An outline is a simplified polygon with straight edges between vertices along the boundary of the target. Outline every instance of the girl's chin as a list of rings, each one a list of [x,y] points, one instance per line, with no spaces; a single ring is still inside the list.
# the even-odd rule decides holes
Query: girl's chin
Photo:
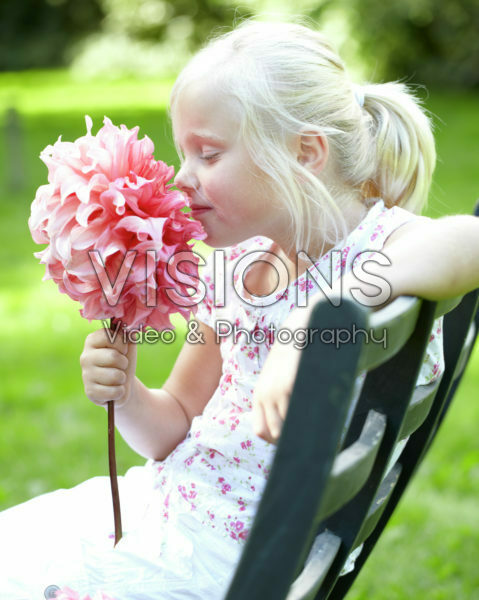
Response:
[[[217,249],[221,249],[228,248],[245,241],[246,238],[238,239],[237,236],[233,237],[221,237],[213,235],[207,235],[203,241],[207,245],[212,248]]]

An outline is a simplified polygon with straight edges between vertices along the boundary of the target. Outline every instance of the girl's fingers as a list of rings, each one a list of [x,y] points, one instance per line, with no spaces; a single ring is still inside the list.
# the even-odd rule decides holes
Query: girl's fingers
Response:
[[[127,357],[115,349],[103,349],[95,355],[95,364],[100,367],[113,367],[124,370],[128,368],[129,361]]]
[[[286,416],[289,404],[290,398],[290,394],[288,393],[285,393],[278,395],[277,404],[279,417],[283,420],[283,423],[286,418]]]
[[[270,441],[272,443],[277,443],[280,436],[283,423],[283,421],[278,411],[277,404],[267,403],[264,409],[268,435],[269,439],[266,441]]]
[[[112,348],[90,349],[85,349],[80,358],[80,363],[83,368],[88,368],[93,366],[104,367],[115,367],[124,370],[128,369],[129,361],[127,357],[116,349]]]
[[[125,392],[125,387],[122,385],[114,386],[104,385],[96,383],[91,383],[84,387],[87,395],[94,404],[101,406],[105,405],[109,401],[117,401],[123,399]]]
[[[253,404],[253,411],[252,409],[253,417],[253,429],[255,434],[262,438],[266,431],[266,423],[263,408],[261,403],[255,401]]]
[[[283,421],[280,416],[275,405],[262,404],[259,400],[253,404],[253,426],[255,434],[270,443],[277,443],[282,429]]]
[[[131,389],[131,383],[134,377],[136,365],[136,344],[124,344],[118,335],[114,340],[109,340],[108,333],[103,329],[94,332],[88,336],[80,360],[83,382],[86,395],[95,404],[103,406],[109,401],[115,401],[115,406],[119,407],[128,402]]]
[[[127,379],[126,375],[124,371],[116,368],[111,368],[93,367],[90,378],[92,382],[98,384],[106,386],[116,386],[125,384]]]
[[[88,347],[100,349],[101,348],[115,348],[122,354],[126,354],[128,347],[128,343],[124,341],[120,330],[116,334],[114,330],[107,331],[104,327],[93,332],[87,336],[85,345]]]
[[[255,400],[254,400],[252,404],[252,423],[254,432],[257,433],[261,426],[261,408]]]

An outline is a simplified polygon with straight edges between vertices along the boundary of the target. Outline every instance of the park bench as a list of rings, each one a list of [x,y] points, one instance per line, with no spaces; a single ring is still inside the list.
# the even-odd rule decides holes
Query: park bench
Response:
[[[473,347],[479,322],[477,311],[479,290],[461,297],[437,303],[403,295],[376,312],[345,299],[338,308],[325,301],[316,304],[308,326],[317,329],[362,329],[375,332],[376,341],[387,331],[387,344],[365,343],[365,336],[357,336],[356,343],[326,344],[316,338],[303,349],[288,411],[266,487],[244,550],[226,596],[225,600],[311,600],[344,598],[383,530],[410,480],[425,455],[450,404]],[[427,385],[415,386],[435,318],[444,314],[443,330],[445,370],[441,378]],[[349,554],[363,543],[353,572],[339,576]],[[348,411],[355,395],[357,374],[367,373],[351,419]],[[409,436],[409,440],[399,458],[388,472],[388,465],[397,443]]]

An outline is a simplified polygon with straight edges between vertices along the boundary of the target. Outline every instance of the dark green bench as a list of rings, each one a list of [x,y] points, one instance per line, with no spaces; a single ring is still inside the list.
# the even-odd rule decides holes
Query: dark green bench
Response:
[[[376,313],[347,300],[337,309],[325,301],[318,304],[312,314],[309,327],[320,329],[353,328],[376,331],[375,339],[380,339],[385,327],[388,331],[386,348],[376,343],[362,343],[364,336],[357,336],[356,343],[322,344],[319,339],[303,349],[289,408],[266,488],[241,559],[225,600],[282,600],[339,599],[344,597],[377,541],[412,476],[426,453],[455,392],[474,343],[479,322],[477,314],[478,294],[477,289],[461,298],[437,303],[411,297],[400,297]],[[426,386],[415,386],[434,320],[444,313],[444,342],[445,370],[441,379]],[[357,375],[366,369],[367,374],[346,435],[344,431]],[[349,553],[362,543],[363,548],[351,573],[339,577]],[[385,477],[386,470],[397,441],[411,435],[399,459]]]

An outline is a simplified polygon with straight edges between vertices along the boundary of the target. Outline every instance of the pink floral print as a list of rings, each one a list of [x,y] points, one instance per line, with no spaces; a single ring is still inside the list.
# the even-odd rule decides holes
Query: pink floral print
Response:
[[[208,262],[202,275],[208,284],[205,298],[198,308],[197,318],[215,329],[215,319],[225,320],[256,335],[264,334],[264,341],[247,340],[243,335],[234,343],[231,335],[221,339],[221,351],[223,359],[223,372],[217,389],[207,404],[202,414],[193,419],[187,438],[163,462],[151,464],[156,482],[156,492],[160,497],[159,502],[167,527],[181,527],[180,516],[187,513],[201,527],[212,528],[232,544],[244,544],[250,531],[263,490],[269,475],[276,447],[255,436],[252,427],[251,413],[255,383],[275,338],[274,333],[298,302],[318,292],[318,287],[305,274],[277,294],[275,303],[263,306],[260,296],[252,300],[238,295],[234,287],[233,273],[236,262],[247,252],[260,249],[267,250],[273,242],[263,237],[256,237],[226,250],[225,303],[219,316],[214,305],[213,264]],[[315,264],[328,282],[331,270],[334,278],[350,269],[357,254],[364,251],[373,252],[381,249],[388,235],[402,224],[415,216],[399,208],[386,209],[380,199],[369,211],[366,217],[336,250],[343,250],[334,255],[338,261],[331,264],[330,251]],[[442,343],[442,324],[439,318],[430,340],[418,383],[426,383],[440,376],[443,370]],[[176,560],[172,551],[171,560]]]

